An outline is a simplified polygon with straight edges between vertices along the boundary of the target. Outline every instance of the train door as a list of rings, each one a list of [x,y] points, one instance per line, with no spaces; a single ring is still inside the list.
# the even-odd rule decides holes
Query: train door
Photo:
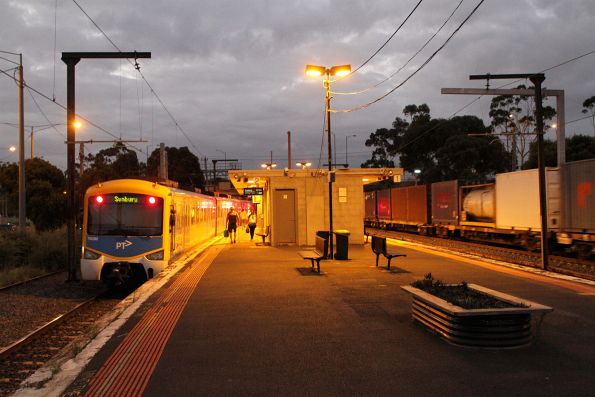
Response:
[[[273,217],[274,221],[273,228],[273,234],[275,237],[275,243],[288,244],[296,243],[296,225],[295,190],[291,189],[276,189],[274,193],[273,212]]]

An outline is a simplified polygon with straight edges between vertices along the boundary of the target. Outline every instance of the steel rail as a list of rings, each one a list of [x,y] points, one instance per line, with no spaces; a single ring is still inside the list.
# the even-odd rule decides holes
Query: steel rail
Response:
[[[60,315],[43,325],[34,330],[25,336],[0,350],[0,359],[4,359],[13,352],[33,341],[36,337],[60,324],[70,316],[84,307],[95,301],[104,294],[100,294],[96,296],[80,303],[70,310],[65,313]]]
[[[37,276],[34,277],[29,279],[17,282],[3,286],[0,287],[0,292],[8,290],[12,288],[32,282],[41,279],[54,275],[65,272],[65,270],[62,270],[58,271],[52,272]]]

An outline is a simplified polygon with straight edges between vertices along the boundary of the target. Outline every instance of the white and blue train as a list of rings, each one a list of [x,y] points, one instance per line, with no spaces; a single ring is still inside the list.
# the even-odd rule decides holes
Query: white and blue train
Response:
[[[231,206],[248,211],[255,209],[252,202],[222,197],[216,197],[165,186],[154,182],[132,179],[122,179],[99,183],[89,188],[85,194],[83,219],[81,272],[83,280],[103,280],[110,284],[126,283],[132,280],[144,280],[151,278],[165,268],[170,261],[185,251],[223,232],[227,213]]]

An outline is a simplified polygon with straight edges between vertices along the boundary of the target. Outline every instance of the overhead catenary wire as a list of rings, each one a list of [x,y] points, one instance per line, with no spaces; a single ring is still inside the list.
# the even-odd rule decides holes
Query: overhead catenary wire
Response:
[[[133,63],[130,59],[127,59],[130,64],[135,68],[145,83],[146,83],[150,90],[151,94],[153,94],[172,121],[177,129],[181,132],[189,143],[201,156],[206,157],[197,147],[192,141],[186,132],[181,126],[170,111],[154,89],[141,71],[140,68],[136,62]],[[118,52],[123,52],[115,43],[97,23],[91,17],[82,7],[76,0],[72,0],[75,4],[91,22],[101,33]]]
[[[424,131],[419,134],[412,140],[400,146],[397,150],[397,152],[401,150],[420,139],[427,134],[439,127],[443,125],[465,109],[481,99],[485,95],[480,95],[472,100],[461,108],[453,113],[445,120]],[[585,53],[562,62],[558,64],[548,68],[544,69],[538,73],[543,73],[565,65],[569,63],[580,59],[585,57],[589,55],[595,54],[595,49]],[[524,79],[520,79],[513,82],[500,85],[495,89],[500,89],[511,85],[523,80]],[[565,125],[589,118],[593,116],[587,116],[581,118],[569,121],[564,123]]]
[[[418,54],[426,48],[429,44],[446,25],[450,20],[462,4],[464,0],[460,0],[460,1],[453,10],[443,23],[425,43],[400,67],[393,73],[384,79],[377,83],[372,86],[365,89],[353,92],[339,92],[331,91],[331,94],[338,95],[355,95],[359,94],[364,93],[378,87],[383,84],[387,81],[391,79],[407,66]]]
[[[411,11],[408,15],[391,35],[371,56],[360,65],[351,72],[351,74],[355,73],[368,63],[371,60],[387,45],[409,19],[417,9],[424,0],[419,0],[418,2]]]
[[[65,137],[67,136],[56,128],[56,123],[52,123],[49,119],[48,117],[40,106],[32,93],[30,88],[28,86],[27,88],[27,92],[28,92],[39,111],[48,123],[50,125],[46,128],[53,128],[56,132]]]
[[[84,121],[88,124],[113,137],[115,140],[120,141],[118,136],[97,124],[93,122],[89,119],[77,113],[76,117]],[[45,99],[53,103],[58,106],[64,110],[66,110],[66,106],[65,106],[39,91],[30,85],[25,81],[23,83],[25,87],[31,90]],[[0,73],[2,73],[10,78],[18,84],[18,80],[13,76],[0,70]],[[128,144],[126,145],[130,147],[141,153],[143,153],[141,149],[138,148],[133,145]]]
[[[471,12],[451,34],[437,50],[431,55],[427,58],[425,62],[421,65],[404,80],[399,84],[380,97],[372,101],[354,108],[348,109],[339,109],[331,110],[331,112],[338,113],[347,113],[356,111],[364,109],[369,107],[374,104],[379,102],[387,97],[401,87],[413,77],[427,65],[448,43],[454,36],[465,24],[475,13],[479,7],[483,4],[485,0],[481,0],[474,8]]]

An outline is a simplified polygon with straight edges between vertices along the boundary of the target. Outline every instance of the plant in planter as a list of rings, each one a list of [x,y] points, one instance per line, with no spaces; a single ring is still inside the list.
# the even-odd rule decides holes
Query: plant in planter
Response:
[[[501,347],[518,347],[530,343],[536,333],[532,328],[532,314],[541,314],[540,318],[553,308],[473,284],[463,282],[459,284],[445,284],[438,280],[434,280],[430,272],[421,280],[415,281],[409,286],[400,287],[413,295],[412,315],[415,320],[436,333],[449,342],[460,345],[494,348]]]

